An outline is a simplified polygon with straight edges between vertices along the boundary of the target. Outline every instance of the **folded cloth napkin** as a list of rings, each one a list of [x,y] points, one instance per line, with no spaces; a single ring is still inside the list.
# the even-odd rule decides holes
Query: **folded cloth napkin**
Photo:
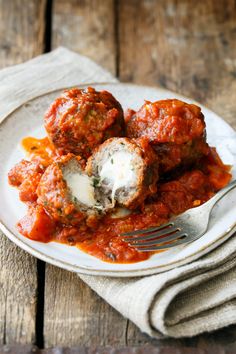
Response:
[[[136,278],[112,278],[83,275],[79,274],[80,278],[123,315],[131,320],[143,331],[154,337],[161,337],[166,336],[177,337],[193,336],[203,332],[215,330],[228,325],[236,323],[236,235],[232,236],[210,253],[186,265],[159,274]],[[59,48],[54,51],[19,65],[5,69],[0,72],[0,97],[1,109],[0,122],[11,112],[27,101],[43,94],[51,91],[75,85],[108,82],[118,82],[112,75],[89,59],[63,48]]]

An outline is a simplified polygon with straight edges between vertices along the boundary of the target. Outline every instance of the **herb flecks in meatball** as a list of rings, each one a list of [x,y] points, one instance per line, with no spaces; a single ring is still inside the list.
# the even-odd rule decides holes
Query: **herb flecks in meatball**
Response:
[[[65,91],[60,97],[56,99],[45,114],[45,127],[51,140],[56,147],[62,154],[73,153],[86,159],[91,155],[94,148],[110,137],[119,136],[124,136],[124,119],[122,107],[116,99],[109,92],[105,91],[98,92],[93,88],[89,87],[85,90],[75,88]]]
[[[98,199],[108,208],[112,208],[117,204],[132,209],[136,208],[143,203],[147,196],[152,195],[156,192],[156,185],[158,178],[158,162],[155,154],[146,139],[111,138],[98,147],[92,156],[89,158],[86,169],[89,175],[94,177],[97,182],[95,190]]]

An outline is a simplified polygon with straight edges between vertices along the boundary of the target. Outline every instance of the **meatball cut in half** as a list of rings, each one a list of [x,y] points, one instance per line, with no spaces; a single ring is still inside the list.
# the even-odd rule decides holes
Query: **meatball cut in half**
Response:
[[[146,197],[156,192],[156,185],[158,178],[158,165],[156,156],[146,139],[140,139],[134,140],[126,138],[111,138],[98,147],[92,156],[88,160],[86,169],[89,176],[94,176],[96,185],[95,192],[96,198],[101,204],[105,204],[105,208],[110,208],[114,207],[116,203],[122,206],[132,209],[136,208],[144,201]]]
[[[45,115],[45,127],[49,137],[58,150],[63,154],[73,153],[86,159],[91,155],[94,148],[107,139],[111,137],[124,135],[124,119],[122,107],[116,99],[109,92],[105,91],[98,92],[93,88],[89,87],[85,90],[74,88],[66,91],[52,103]]]
[[[85,221],[88,226],[93,226],[99,217],[99,211],[95,207],[96,202],[94,196],[94,191],[93,182],[81,168],[78,158],[71,154],[64,156],[57,162],[55,162],[48,167],[44,173],[37,188],[38,201],[55,220],[68,225],[76,225],[84,221]]]
[[[188,165],[194,162],[204,154],[208,154],[209,150],[206,139],[204,116],[201,111],[200,107],[193,104],[189,104],[176,99],[169,99],[153,102],[146,101],[144,105],[136,112],[132,110],[126,111],[126,124],[127,136],[131,138],[136,138],[143,137],[147,138],[157,153],[160,166],[160,175],[171,170],[176,167],[184,164]]]

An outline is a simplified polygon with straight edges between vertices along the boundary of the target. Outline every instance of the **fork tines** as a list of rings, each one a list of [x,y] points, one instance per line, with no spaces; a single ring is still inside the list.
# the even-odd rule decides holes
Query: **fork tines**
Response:
[[[158,250],[167,249],[177,245],[183,243],[184,238],[189,236],[185,233],[179,228],[175,226],[174,222],[169,222],[169,223],[162,225],[158,227],[154,227],[142,230],[138,230],[121,234],[123,240],[140,251],[154,251]]]

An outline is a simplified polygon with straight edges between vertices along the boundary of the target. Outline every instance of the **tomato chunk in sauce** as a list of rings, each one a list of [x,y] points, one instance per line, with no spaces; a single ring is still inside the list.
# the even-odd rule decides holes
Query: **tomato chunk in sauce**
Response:
[[[53,239],[53,234],[55,231],[55,223],[53,219],[46,213],[43,207],[36,205],[35,207],[31,207],[28,212],[27,215],[22,218],[17,225],[18,231],[25,236],[33,240],[43,242],[48,242]]]

